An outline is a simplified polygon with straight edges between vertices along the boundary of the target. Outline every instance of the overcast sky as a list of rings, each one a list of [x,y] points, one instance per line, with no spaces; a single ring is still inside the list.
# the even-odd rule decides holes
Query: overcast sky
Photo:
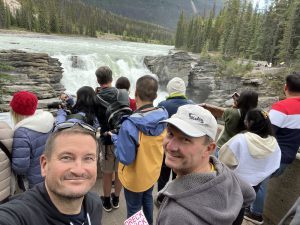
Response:
[[[266,1],[264,0],[252,0],[254,7],[258,1],[259,3],[259,8],[264,8]],[[273,0],[268,0],[268,4],[269,3]]]

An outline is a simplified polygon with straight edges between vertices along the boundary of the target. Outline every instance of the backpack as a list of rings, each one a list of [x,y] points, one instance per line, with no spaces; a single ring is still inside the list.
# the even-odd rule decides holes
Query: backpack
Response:
[[[100,101],[101,105],[103,105],[106,109],[105,115],[106,117],[106,121],[108,125],[109,130],[114,133],[118,133],[119,130],[123,121],[122,118],[123,116],[127,116],[132,114],[132,110],[129,106],[129,96],[127,90],[123,89],[117,89],[117,101],[114,102],[110,104],[98,95],[97,96]]]
[[[87,119],[86,116],[84,116],[78,113],[73,114],[67,115],[66,120],[67,121],[71,119],[76,119],[80,120],[85,123],[87,123]]]

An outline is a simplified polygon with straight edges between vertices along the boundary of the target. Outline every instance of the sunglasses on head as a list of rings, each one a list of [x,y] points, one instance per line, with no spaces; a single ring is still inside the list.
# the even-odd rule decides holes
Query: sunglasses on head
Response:
[[[52,131],[53,132],[57,132],[67,129],[71,128],[75,126],[80,126],[78,127],[84,128],[84,129],[93,133],[96,134],[96,129],[88,124],[84,123],[72,122],[64,122],[60,123],[55,126],[54,127]]]

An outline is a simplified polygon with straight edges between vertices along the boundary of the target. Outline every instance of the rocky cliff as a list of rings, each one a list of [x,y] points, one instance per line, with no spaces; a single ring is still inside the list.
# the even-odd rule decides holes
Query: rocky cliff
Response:
[[[204,102],[223,107],[229,107],[232,103],[231,95],[235,92],[240,92],[245,89],[253,89],[259,93],[259,106],[267,109],[273,102],[278,101],[280,95],[281,95],[284,82],[284,78],[281,74],[281,68],[272,68],[267,70],[263,67],[259,68],[255,67],[253,71],[242,76],[238,76],[233,74],[229,76],[222,76],[217,65],[209,60],[202,60],[199,56],[180,51],[181,52],[171,52],[166,56],[157,56],[153,57],[148,56],[144,58],[144,62],[151,72],[155,73],[159,79],[160,85],[163,89],[171,78],[176,76],[184,79],[187,86],[187,96],[197,103],[201,103]]]
[[[57,97],[60,92],[64,90],[64,87],[59,83],[62,77],[63,69],[58,59],[52,58],[47,54],[41,53],[29,53],[18,50],[2,50],[0,53],[0,95],[1,93],[0,102],[0,111],[8,111],[9,109],[8,105],[14,93],[21,90],[27,90],[33,92],[37,95],[39,100],[53,98]],[[39,101],[39,107],[44,107],[43,101]]]

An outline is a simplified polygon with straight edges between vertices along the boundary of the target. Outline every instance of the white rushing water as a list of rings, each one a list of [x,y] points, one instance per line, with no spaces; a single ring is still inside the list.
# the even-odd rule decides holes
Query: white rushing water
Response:
[[[64,70],[63,77],[61,82],[65,87],[67,91],[73,94],[82,86],[87,85],[94,88],[98,86],[96,80],[95,71],[98,67],[106,65],[112,69],[114,82],[119,76],[127,76],[131,83],[131,97],[133,95],[136,81],[140,76],[151,73],[143,63],[144,56],[167,55],[169,50],[174,46],[159,45],[139,43],[129,42],[114,40],[106,40],[82,37],[71,37],[51,35],[44,35],[31,33],[13,34],[0,33],[0,49],[15,49],[33,52],[48,53],[51,57],[58,58],[61,63]],[[156,103],[164,99],[166,93],[160,91]],[[72,57],[76,56],[78,63],[77,67],[72,66]]]

